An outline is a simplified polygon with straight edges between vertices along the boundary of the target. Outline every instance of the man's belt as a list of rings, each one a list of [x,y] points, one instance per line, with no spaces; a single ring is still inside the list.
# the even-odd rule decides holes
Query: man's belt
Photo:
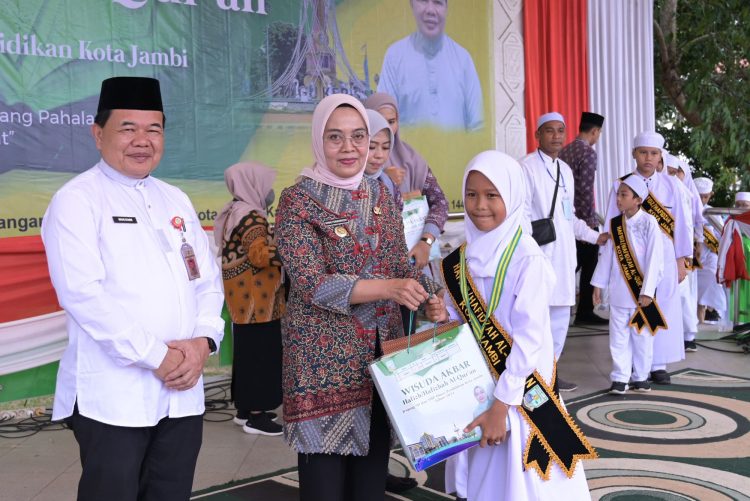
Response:
[[[621,272],[636,306],[636,311],[629,323],[641,332],[646,325],[653,336],[659,328],[667,328],[667,324],[658,306],[655,297],[649,306],[641,307],[639,303],[639,297],[643,282],[643,275],[639,268],[637,260],[629,244],[622,213],[611,219],[610,226],[614,249]]]
[[[556,462],[569,478],[573,476],[577,462],[581,459],[593,459],[599,456],[562,405],[555,380],[552,388],[547,384],[537,371],[526,379],[523,405],[517,408],[531,429],[523,459],[525,469],[534,468],[543,480],[549,480],[551,465]],[[486,359],[494,374],[499,377],[505,369],[505,365],[512,346],[512,338],[492,314],[487,319],[486,305],[476,289],[471,277],[467,275],[468,289],[468,301],[463,301],[460,289],[460,249],[457,249],[444,259],[441,268],[446,286],[456,307],[466,323],[472,313],[485,326],[479,342]]]

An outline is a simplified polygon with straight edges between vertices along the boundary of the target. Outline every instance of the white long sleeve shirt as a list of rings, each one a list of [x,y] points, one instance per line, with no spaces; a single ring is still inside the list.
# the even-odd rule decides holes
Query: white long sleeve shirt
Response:
[[[671,249],[675,258],[693,256],[693,235],[692,220],[686,211],[689,207],[676,178],[663,173],[656,172],[649,178],[644,177],[635,169],[633,175],[640,177],[646,184],[649,190],[672,215],[675,221],[674,240],[664,234],[665,254],[667,249]],[[605,227],[609,228],[610,219],[619,213],[616,204],[616,193],[621,181],[615,180],[610,191]]]
[[[651,298],[655,298],[655,289],[662,277],[664,269],[661,230],[655,218],[640,209],[630,218],[623,217],[630,248],[638,263],[643,279],[643,283],[638,295],[644,295]],[[598,262],[591,281],[592,286],[603,288],[609,288],[609,304],[619,307],[636,308],[636,303],[624,278],[614,248],[613,240],[611,238],[600,250]]]
[[[575,271],[577,263],[576,246],[575,241],[580,240],[595,244],[599,234],[588,226],[585,221],[576,217],[573,206],[574,196],[574,180],[570,167],[562,160],[553,160],[543,152],[538,150],[519,159],[525,175],[526,186],[525,219],[523,227],[524,232],[531,236],[531,221],[548,217],[554,195],[558,161],[560,168],[560,180],[553,218],[557,240],[540,247],[550,260],[557,276],[557,284],[550,299],[550,306],[571,306],[575,304]]]
[[[42,231],[52,282],[67,317],[69,344],[60,362],[52,418],[58,420],[71,415],[76,401],[81,414],[97,421],[120,426],[153,426],[164,417],[179,417],[201,414],[204,410],[203,380],[187,391],[169,390],[154,373],[167,353],[167,341],[209,336],[219,345],[223,335],[223,321],[220,316],[223,300],[219,268],[209,249],[208,239],[188,198],[182,191],[152,177],[132,179],[111,168],[103,161],[65,184],[54,196],[43,219]],[[175,215],[185,220],[184,238],[194,250],[201,277],[190,281],[181,253],[182,234],[170,224]]]

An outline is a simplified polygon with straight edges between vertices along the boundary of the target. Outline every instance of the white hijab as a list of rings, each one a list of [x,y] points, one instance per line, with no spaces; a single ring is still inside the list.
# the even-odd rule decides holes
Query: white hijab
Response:
[[[479,154],[470,161],[465,170],[462,187],[462,193],[465,198],[466,181],[470,172],[475,171],[480,172],[492,182],[500,194],[506,206],[506,218],[496,229],[486,232],[477,229],[468,215],[465,219],[465,229],[467,245],[466,250],[467,263],[473,277],[494,277],[502,253],[512,239],[517,229],[522,223],[524,216],[524,205],[526,189],[524,177],[519,163],[507,154],[494,150],[489,150]]]

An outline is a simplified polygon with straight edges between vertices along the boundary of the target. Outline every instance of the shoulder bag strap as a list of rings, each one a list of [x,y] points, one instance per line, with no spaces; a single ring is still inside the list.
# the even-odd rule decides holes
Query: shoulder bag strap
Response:
[[[557,168],[556,183],[552,202],[550,211],[549,218],[552,219],[555,211],[556,201],[560,180],[560,172],[559,161],[556,161]]]

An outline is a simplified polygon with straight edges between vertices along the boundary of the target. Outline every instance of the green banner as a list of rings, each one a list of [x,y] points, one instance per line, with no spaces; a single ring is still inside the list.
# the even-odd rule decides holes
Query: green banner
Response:
[[[104,0],[6,0],[0,13],[0,238],[36,234],[50,197],[67,180],[91,167],[99,158],[90,131],[96,108],[101,80],[116,75],[154,76],[161,81],[166,120],[165,155],[154,175],[186,190],[205,225],[211,226],[217,211],[229,198],[223,180],[224,169],[241,160],[257,160],[278,170],[276,192],[293,183],[300,170],[311,163],[310,132],[311,113],[316,103],[329,92],[347,92],[363,99],[380,87],[397,95],[402,112],[401,136],[426,157],[447,195],[452,210],[460,210],[460,186],[464,165],[478,151],[493,147],[491,30],[491,3],[487,0],[464,0],[460,2],[405,0]],[[443,29],[444,34],[439,45],[409,47],[419,34]],[[438,99],[447,82],[461,99]],[[478,80],[478,98],[470,82]]]

